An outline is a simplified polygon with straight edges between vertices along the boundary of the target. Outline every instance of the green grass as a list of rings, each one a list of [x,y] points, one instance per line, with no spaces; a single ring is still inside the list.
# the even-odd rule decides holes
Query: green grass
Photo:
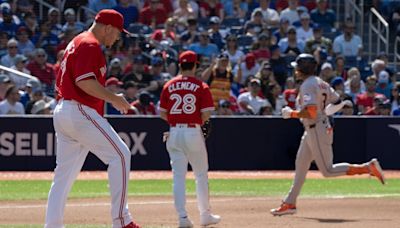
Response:
[[[400,197],[400,179],[388,179],[387,183],[384,187],[376,179],[308,179],[303,188],[301,196],[306,197],[326,197],[333,196],[358,197],[379,196]],[[286,179],[257,179],[253,180],[235,179],[210,179],[210,190],[212,195],[227,196],[282,196],[289,190],[292,180]],[[50,181],[34,180],[28,181],[0,181],[0,200],[29,200],[46,199],[51,183]],[[172,180],[132,180],[129,186],[129,196],[153,196],[172,195]],[[109,196],[107,180],[80,180],[76,181],[70,194],[70,198],[84,198],[105,197]],[[193,180],[187,180],[187,192],[190,196],[195,194],[195,185]]]

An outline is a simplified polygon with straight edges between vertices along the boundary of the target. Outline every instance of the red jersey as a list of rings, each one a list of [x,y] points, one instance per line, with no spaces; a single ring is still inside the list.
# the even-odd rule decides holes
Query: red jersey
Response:
[[[373,107],[373,102],[375,97],[379,96],[386,97],[382,94],[376,93],[375,92],[373,96],[368,96],[368,94],[369,93],[365,92],[364,93],[357,95],[356,102],[357,105],[359,105],[363,106],[368,109]]]
[[[59,98],[63,98],[66,100],[73,100],[90,107],[96,110],[100,115],[104,115],[104,101],[86,93],[75,84],[80,80],[95,79],[103,86],[105,85],[106,62],[99,43],[91,32],[83,32],[74,38],[68,45],[62,60],[59,72],[58,72],[56,84],[57,94]]]
[[[283,94],[284,94],[284,97],[286,101],[287,102],[289,107],[293,109],[296,109],[296,101],[297,95],[298,93],[296,89],[286,89]]]
[[[207,84],[193,77],[183,76],[179,75],[166,83],[163,88],[160,99],[160,111],[163,111],[167,113],[167,117],[169,125],[180,124],[202,124],[201,112],[214,110],[214,105],[211,93]]]

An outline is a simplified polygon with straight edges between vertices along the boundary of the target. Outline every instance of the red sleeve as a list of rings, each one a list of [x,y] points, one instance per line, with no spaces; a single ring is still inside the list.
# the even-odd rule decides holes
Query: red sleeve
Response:
[[[212,111],[215,109],[211,93],[207,84],[206,83],[202,83],[202,91],[200,103],[200,111],[203,112],[208,111]]]
[[[99,46],[92,44],[87,44],[89,45],[80,46],[76,51],[75,66],[74,73],[73,77],[75,81],[75,83],[79,81],[92,78],[95,79],[96,77],[96,73],[100,68],[100,57],[103,55]]]
[[[166,84],[163,89],[160,96],[160,105],[159,110],[164,112],[168,112],[168,99],[169,93],[167,87],[168,84]]]
[[[151,39],[161,42],[159,41],[162,41],[163,37],[162,30],[159,29],[157,30],[151,35]]]

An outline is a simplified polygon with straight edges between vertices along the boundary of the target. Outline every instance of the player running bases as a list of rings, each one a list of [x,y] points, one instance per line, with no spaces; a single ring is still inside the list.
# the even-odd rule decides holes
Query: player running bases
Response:
[[[209,119],[211,112],[214,108],[212,97],[207,84],[195,78],[195,74],[197,61],[197,57],[195,53],[191,51],[187,51],[182,53],[179,57],[181,75],[177,76],[165,84],[162,91],[160,99],[160,112],[161,118],[167,121],[170,126],[170,132],[166,144],[170,158],[173,174],[174,187],[173,188],[175,205],[178,215],[179,227],[193,227],[193,224],[188,217],[185,207],[186,200],[185,191],[185,179],[189,162],[191,164],[196,180],[196,190],[198,203],[198,207],[200,212],[200,222],[202,226],[217,224],[220,220],[220,216],[211,214],[209,202],[208,175],[208,161],[206,148],[204,138],[200,126]]]
[[[106,72],[106,62],[100,45],[110,46],[118,39],[123,28],[123,16],[114,10],[102,10],[95,16],[95,21],[88,31],[82,33],[75,37],[68,45],[62,60],[60,73],[57,78],[57,93],[59,100],[54,112],[53,120],[57,138],[57,150],[55,176],[49,193],[45,228],[63,228],[63,217],[66,200],[73,183],[81,169],[89,150],[108,165],[109,185],[111,196],[111,207],[112,223],[114,228],[140,228],[133,221],[128,209],[127,198],[131,153],[126,145],[103,116],[104,100],[111,103],[119,112],[126,113],[130,107],[129,103],[121,96],[115,95],[104,88]]]
[[[333,153],[332,149],[333,131],[330,125],[327,115],[332,115],[343,107],[348,101],[341,101],[338,94],[325,82],[314,74],[317,67],[317,63],[313,56],[308,54],[300,54],[292,64],[295,68],[295,72],[296,80],[303,80],[299,93],[298,98],[300,110],[293,110],[288,107],[282,108],[282,114],[283,118],[299,118],[303,124],[305,129],[297,155],[296,160],[296,167],[294,181],[290,190],[280,207],[270,210],[273,215],[295,214],[296,210],[296,200],[299,194],[312,161],[315,161],[319,169],[325,177],[332,177],[344,175],[369,174],[377,177],[384,185],[384,178],[383,173],[378,161],[374,159],[366,163],[359,165],[345,163],[333,164]]]

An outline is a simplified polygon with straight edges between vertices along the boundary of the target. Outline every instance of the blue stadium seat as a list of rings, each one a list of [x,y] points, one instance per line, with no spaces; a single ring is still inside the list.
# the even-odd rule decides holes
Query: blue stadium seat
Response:
[[[222,21],[221,25],[226,27],[229,28],[235,26],[243,26],[243,23],[241,19],[235,18],[227,18]]]
[[[133,23],[135,24],[130,24],[127,30],[131,33],[136,34],[140,34],[144,35],[151,34],[153,32],[152,28],[146,25],[138,23]]]
[[[250,47],[252,45],[254,41],[253,42],[253,37],[251,36],[245,35],[241,35],[239,36],[238,37],[238,45],[242,47]]]

